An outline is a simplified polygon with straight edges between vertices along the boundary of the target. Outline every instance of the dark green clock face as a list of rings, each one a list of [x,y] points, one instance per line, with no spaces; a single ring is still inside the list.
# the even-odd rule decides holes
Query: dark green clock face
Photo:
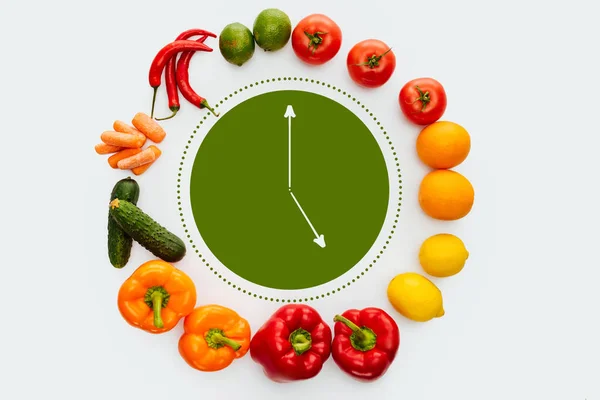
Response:
[[[242,278],[259,285],[277,289],[304,289],[324,284],[344,274],[357,264],[372,247],[383,226],[389,202],[389,177],[382,151],[369,129],[354,113],[330,98],[304,91],[288,90],[265,93],[248,99],[221,116],[202,141],[193,164],[190,183],[190,201],[195,222],[205,244],[224,266]]]

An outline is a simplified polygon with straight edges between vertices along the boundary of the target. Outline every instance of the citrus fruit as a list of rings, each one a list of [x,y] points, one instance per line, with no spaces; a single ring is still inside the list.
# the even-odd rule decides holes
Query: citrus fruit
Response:
[[[409,272],[400,274],[393,278],[388,285],[387,292],[388,299],[393,307],[401,314],[405,317],[418,322],[425,322],[435,318],[440,318],[445,314],[443,303],[442,293],[432,281],[417,273]]]
[[[432,171],[425,176],[422,181],[419,190],[419,202],[422,209],[426,214],[433,218],[441,220],[456,220],[464,217],[471,211],[474,201],[474,190],[469,180],[459,173],[451,170],[440,169]]]
[[[255,43],[251,31],[247,27],[240,23],[231,23],[223,29],[219,37],[219,48],[222,55],[229,63],[239,66],[241,66],[253,57],[255,49]]]
[[[419,260],[421,265],[425,272],[434,277],[448,277],[457,274],[463,269],[469,254],[462,240],[456,236],[451,234],[442,233],[429,237],[422,243],[419,254]]]
[[[421,161],[430,167],[436,169],[447,169],[452,168],[462,163],[467,157],[470,151],[471,146],[470,135],[462,126],[452,122],[446,121],[438,121],[422,129],[417,138],[416,145],[416,150]]]
[[[254,21],[253,32],[256,43],[259,47],[266,51],[275,51],[281,49],[286,45],[290,38],[292,30],[291,22],[287,14],[278,9],[270,8],[262,11]]]

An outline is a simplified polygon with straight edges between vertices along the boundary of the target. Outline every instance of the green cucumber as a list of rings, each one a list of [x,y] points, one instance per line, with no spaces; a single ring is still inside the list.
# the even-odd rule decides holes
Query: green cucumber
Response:
[[[108,220],[108,254],[111,264],[116,268],[123,268],[129,260],[132,246],[132,238],[122,230],[115,220],[111,217],[109,211]],[[111,201],[117,198],[131,202],[136,205],[139,197],[140,189],[136,181],[129,177],[117,182],[112,190],[110,200]]]
[[[122,229],[137,242],[157,257],[167,262],[176,262],[181,260],[186,254],[186,248],[184,242],[178,237],[162,226],[145,213],[136,205],[124,199],[117,198],[110,202],[110,214]]]

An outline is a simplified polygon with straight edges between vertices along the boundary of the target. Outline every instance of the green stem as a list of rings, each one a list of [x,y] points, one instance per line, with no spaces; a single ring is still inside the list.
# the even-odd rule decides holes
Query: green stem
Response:
[[[424,111],[426,107],[429,103],[431,99],[429,91],[424,92],[420,89],[418,85],[415,87],[419,94],[419,97],[414,101],[420,101],[422,102],[422,106],[421,111]]]
[[[304,33],[309,39],[308,45],[308,49],[312,48],[313,46],[312,52],[313,56],[318,46],[322,43],[323,39],[320,35],[325,35],[328,33],[326,32],[320,32],[318,31],[313,34],[307,33],[309,32],[304,31]]]
[[[163,308],[167,305],[170,297],[169,293],[161,286],[155,286],[149,288],[146,293],[144,297],[144,302],[153,310],[154,324],[156,328],[162,329],[164,325],[161,312]]]
[[[155,104],[157,93],[158,87],[154,87],[153,90],[154,90],[153,94],[153,98],[152,103],[151,113],[150,117],[153,118],[155,106]]]
[[[206,100],[202,100],[201,105],[202,107],[206,108],[216,117],[220,116],[214,110],[208,103]]]
[[[179,110],[179,108],[175,108],[170,116],[163,118],[154,118],[158,121],[161,121],[170,119],[174,117],[175,117]]]
[[[379,61],[389,52],[393,49],[390,48],[382,54],[378,56],[377,55],[373,55],[367,58],[367,62],[358,64],[352,64],[355,66],[368,66],[372,69],[379,65]]]
[[[205,339],[209,347],[216,349],[220,348],[226,345],[230,347],[235,351],[238,351],[241,347],[241,345],[235,341],[231,339],[226,337],[221,329],[213,328],[208,331],[205,335]]]
[[[290,334],[289,340],[296,354],[300,355],[304,353],[309,350],[312,346],[312,338],[310,333],[302,328],[298,328]]]
[[[334,322],[341,322],[343,323],[350,328],[353,332],[355,334],[360,338],[364,338],[364,335],[360,327],[358,326],[348,319],[340,315],[336,315],[334,318]]]
[[[235,351],[239,350],[242,346],[240,344],[218,333],[217,333],[213,335],[213,340],[218,343],[224,344],[230,347]]]
[[[358,326],[348,319],[340,315],[336,315],[334,318],[334,322],[340,322],[344,324],[350,328],[353,332],[350,337],[351,344],[356,350],[363,351],[368,351],[374,348],[376,344],[376,340],[377,336],[370,328],[366,327],[360,327]]]
[[[152,294],[153,311],[154,317],[154,323],[155,327],[159,328],[159,329],[164,327],[164,324],[162,320],[161,312],[163,299],[163,295],[158,291],[157,291]]]

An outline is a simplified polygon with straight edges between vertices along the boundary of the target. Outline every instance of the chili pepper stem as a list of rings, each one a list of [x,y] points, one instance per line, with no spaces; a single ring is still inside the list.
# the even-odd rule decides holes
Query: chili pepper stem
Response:
[[[223,331],[219,329],[210,329],[205,335],[205,339],[209,347],[217,349],[222,347],[226,345],[230,347],[235,351],[238,351],[241,347],[241,345],[235,341],[225,336]]]
[[[161,121],[170,119],[174,117],[175,117],[179,110],[179,108],[175,108],[170,116],[162,118],[154,118],[158,121]]]
[[[157,95],[158,87],[153,87],[153,98],[152,102],[151,113],[150,117],[153,118],[155,106],[156,97]]]
[[[376,339],[377,335],[373,331],[367,327],[362,327],[362,328],[358,326],[348,319],[340,315],[336,315],[334,318],[334,322],[340,322],[344,324],[350,328],[353,332],[350,338],[351,343],[354,348],[360,351],[366,351],[370,350],[374,348],[376,344]]]
[[[215,117],[217,117],[221,114],[217,114],[214,110],[208,103],[206,100],[204,100],[201,102],[201,106],[208,109]]]
[[[153,321],[155,327],[161,329],[164,327],[164,323],[162,319],[162,310],[168,303],[170,296],[168,292],[161,286],[155,286],[148,289],[144,297],[144,301],[153,311]]]
[[[294,330],[290,335],[289,340],[296,354],[300,355],[309,350],[312,346],[312,339],[311,334],[307,331],[301,328]]]

